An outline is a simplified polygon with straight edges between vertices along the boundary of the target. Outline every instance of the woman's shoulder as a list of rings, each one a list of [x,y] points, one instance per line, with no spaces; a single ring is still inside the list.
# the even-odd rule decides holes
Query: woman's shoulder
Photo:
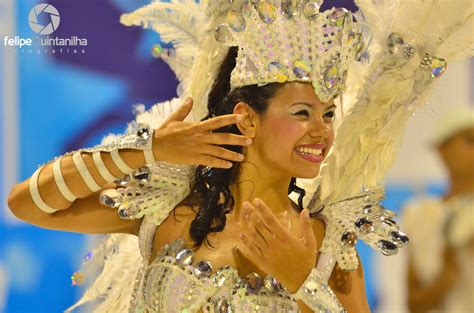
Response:
[[[179,238],[183,238],[187,236],[192,222],[196,216],[197,210],[196,208],[184,203],[180,203],[172,210],[168,216],[158,227],[157,232],[157,236],[165,243],[169,243]]]

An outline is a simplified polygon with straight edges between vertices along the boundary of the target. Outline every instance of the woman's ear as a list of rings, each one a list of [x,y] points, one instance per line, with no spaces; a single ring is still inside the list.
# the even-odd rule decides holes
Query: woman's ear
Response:
[[[235,106],[233,112],[235,114],[240,114],[244,116],[244,118],[242,121],[235,123],[241,133],[246,136],[250,138],[254,138],[256,133],[256,123],[258,115],[247,103],[243,102],[238,102]]]

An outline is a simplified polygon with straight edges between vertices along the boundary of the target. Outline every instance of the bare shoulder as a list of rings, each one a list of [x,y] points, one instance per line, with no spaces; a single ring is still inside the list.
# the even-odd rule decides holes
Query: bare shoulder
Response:
[[[156,237],[161,244],[169,243],[181,237],[187,237],[190,226],[196,215],[197,210],[196,209],[184,204],[181,204],[176,207],[160,225],[157,230]]]

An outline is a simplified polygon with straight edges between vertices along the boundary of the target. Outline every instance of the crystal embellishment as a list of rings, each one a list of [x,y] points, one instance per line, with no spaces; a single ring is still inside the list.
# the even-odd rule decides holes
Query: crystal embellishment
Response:
[[[388,50],[390,54],[398,54],[403,52],[404,48],[404,41],[402,37],[399,33],[394,32],[390,34],[387,38],[387,44]]]
[[[303,5],[303,13],[306,18],[310,20],[313,20],[317,18],[319,14],[320,7],[322,2],[321,0],[307,0]]]
[[[365,217],[364,217],[356,220],[354,223],[357,228],[361,233],[366,234],[367,234],[374,231],[374,222],[371,220]]]
[[[257,11],[260,18],[263,22],[267,24],[271,24],[275,21],[277,12],[276,13],[276,8],[273,4],[266,1],[262,1],[258,4],[257,9]]]
[[[377,243],[377,245],[379,249],[383,255],[388,256],[394,255],[398,253],[398,249],[396,245],[390,241],[381,239]]]
[[[176,255],[176,259],[180,265],[191,265],[194,259],[194,252],[190,249],[186,249],[179,251]]]
[[[286,19],[291,19],[297,16],[298,14],[298,10],[297,5],[294,1],[290,0],[283,0],[281,3],[281,10]]]
[[[342,234],[341,239],[341,241],[344,246],[349,247],[354,247],[357,241],[357,235],[352,231],[346,231]]]
[[[310,75],[312,68],[311,63],[305,60],[298,60],[294,62],[293,69],[294,74],[299,78],[303,80],[310,80]]]
[[[256,273],[249,273],[245,278],[246,284],[247,282],[246,287],[247,291],[251,294],[257,294],[260,289],[262,286],[262,278]]]
[[[106,206],[113,208],[117,208],[119,206],[122,199],[122,196],[117,190],[113,189],[107,189],[109,190],[105,190],[100,194],[99,201]]]
[[[221,25],[217,27],[214,33],[214,34],[216,41],[223,43],[229,41],[232,37],[232,36],[227,25]]]
[[[271,62],[268,66],[269,73],[278,81],[276,82],[282,83],[287,81],[289,77],[288,76],[285,72],[285,69],[279,62],[275,61],[273,62]]]
[[[446,70],[447,68],[447,61],[441,58],[433,58],[431,61],[430,67],[431,73],[431,78],[437,78],[442,76]]]
[[[394,242],[400,246],[401,246],[405,245],[409,243],[409,239],[407,235],[400,231],[392,231],[390,234],[391,238]]]
[[[228,12],[226,17],[228,24],[233,31],[237,32],[241,32],[245,30],[246,24],[245,20],[241,14],[234,10],[232,10]]]
[[[198,277],[208,277],[211,275],[212,271],[212,266],[211,262],[207,261],[201,261],[196,265],[195,270],[195,272]]]
[[[337,63],[332,65],[327,69],[327,70],[324,76],[324,79],[325,85],[327,89],[338,88],[339,84],[341,81],[341,75],[340,75]]]
[[[330,16],[330,22],[332,26],[343,27],[344,25],[348,20],[349,15],[347,10],[343,8],[336,8],[332,14]]]

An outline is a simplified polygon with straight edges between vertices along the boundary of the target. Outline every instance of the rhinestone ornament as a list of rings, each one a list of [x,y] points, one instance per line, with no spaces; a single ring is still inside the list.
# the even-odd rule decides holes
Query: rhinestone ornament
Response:
[[[309,0],[305,2],[303,6],[303,13],[306,18],[310,20],[314,20],[318,17],[320,8],[322,1],[320,0]]]
[[[347,21],[348,19],[349,14],[347,10],[343,8],[336,8],[332,14],[330,16],[330,23],[332,26],[343,27]]]
[[[221,25],[217,27],[214,33],[216,41],[223,43],[229,41],[232,37],[231,33],[227,25]]]
[[[282,83],[287,81],[289,77],[284,73],[285,69],[279,62],[275,61],[276,62],[272,62],[268,65],[268,69],[270,73],[277,81],[277,82]]]
[[[176,258],[179,264],[184,265],[191,265],[194,259],[194,254],[192,250],[190,249],[184,249],[177,253]]]
[[[291,19],[297,16],[298,14],[298,8],[295,2],[291,0],[283,0],[281,3],[281,9],[282,13],[287,19]]]
[[[387,44],[388,50],[390,54],[395,54],[395,55],[403,53],[405,44],[403,39],[401,35],[395,32],[390,34],[387,38]]]
[[[227,13],[226,19],[228,24],[230,28],[236,32],[241,32],[245,30],[246,24],[245,20],[242,15],[238,12],[234,10],[232,10]]]
[[[163,49],[161,45],[157,44],[156,44],[152,46],[151,53],[154,58],[160,58],[163,52]]]
[[[431,61],[429,68],[430,68],[431,72],[431,78],[437,78],[442,76],[446,70],[447,68],[447,63],[444,59],[440,58],[433,58]]]
[[[251,294],[257,294],[260,289],[262,286],[262,278],[256,273],[249,273],[245,278],[246,283],[247,281],[246,288],[250,295]]]
[[[357,241],[357,236],[355,232],[351,231],[346,231],[342,234],[341,239],[341,241],[344,246],[349,247],[354,247]]]
[[[104,205],[111,208],[117,208],[122,200],[122,194],[120,194],[117,190],[113,189],[107,189],[109,190],[105,190],[100,194],[99,199],[99,201]]]
[[[390,234],[391,239],[397,244],[401,246],[405,245],[409,243],[409,238],[407,235],[400,231],[392,231]]]
[[[332,65],[327,69],[327,70],[324,76],[325,87],[329,89],[332,89],[333,87],[337,88],[340,84],[341,80],[341,77],[337,63]]]
[[[196,265],[195,270],[195,272],[198,277],[208,277],[211,275],[212,271],[212,264],[208,261],[201,261]]]
[[[312,68],[311,63],[307,61],[303,60],[298,60],[294,62],[293,67],[293,71],[295,75],[299,78],[303,80],[310,80],[310,75]]]
[[[271,24],[275,21],[277,12],[276,11],[276,7],[272,4],[268,2],[264,1],[263,1],[258,4],[257,9],[258,14],[260,18],[263,22],[267,24]]]
[[[366,234],[367,234],[374,231],[374,222],[371,220],[367,218],[363,217],[356,220],[354,223],[357,228],[361,233]]]
[[[377,242],[377,246],[383,255],[388,256],[394,255],[398,253],[398,249],[396,245],[390,241],[381,239]]]

